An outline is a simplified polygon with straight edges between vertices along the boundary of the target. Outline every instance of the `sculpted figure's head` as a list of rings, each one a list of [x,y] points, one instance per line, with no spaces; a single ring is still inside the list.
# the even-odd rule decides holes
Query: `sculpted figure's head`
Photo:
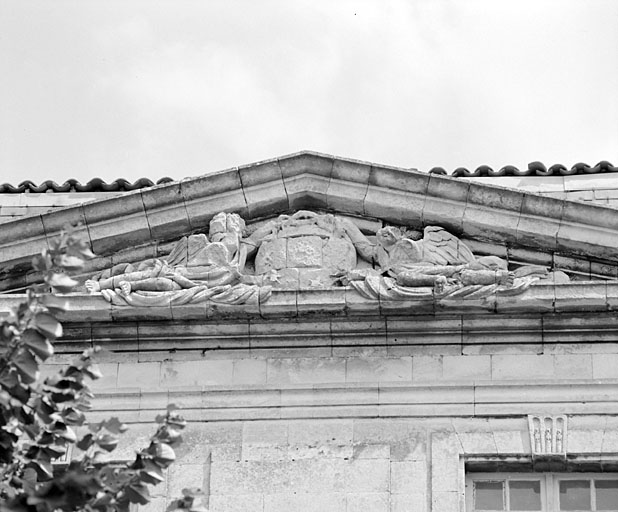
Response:
[[[238,214],[221,212],[214,216],[210,223],[209,236],[211,241],[215,242],[220,241],[228,234],[234,234],[241,237],[245,228],[245,222]]]
[[[387,247],[393,245],[402,238],[401,232],[398,228],[391,226],[387,226],[377,231],[376,236],[378,241],[382,246]]]

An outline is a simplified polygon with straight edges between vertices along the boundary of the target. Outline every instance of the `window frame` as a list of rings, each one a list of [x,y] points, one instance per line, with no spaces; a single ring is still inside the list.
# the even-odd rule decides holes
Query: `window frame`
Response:
[[[559,482],[566,480],[618,480],[618,473],[603,473],[581,472],[570,473],[550,472],[520,472],[513,471],[509,472],[466,472],[465,479],[465,512],[477,512],[474,506],[474,481],[491,481],[495,482],[522,481],[536,480],[541,482],[541,512],[560,512],[559,505]],[[506,511],[510,510],[509,495],[506,485],[504,495]],[[596,494],[591,491],[591,506],[596,507]],[[616,509],[606,512],[618,512],[618,503]]]

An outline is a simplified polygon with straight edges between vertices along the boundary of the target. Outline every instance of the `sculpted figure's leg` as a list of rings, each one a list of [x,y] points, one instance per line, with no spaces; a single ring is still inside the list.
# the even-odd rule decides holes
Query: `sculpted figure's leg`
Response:
[[[505,270],[499,270],[495,271],[491,270],[465,270],[461,272],[462,284],[467,285],[488,285],[495,284],[508,286],[512,286],[514,278],[512,273]]]
[[[132,291],[172,291],[181,289],[181,286],[172,280],[167,278],[148,278],[148,279],[133,281],[120,281],[119,286],[122,294],[127,295]]]
[[[431,275],[419,272],[403,271],[396,276],[396,283],[402,286],[413,287],[424,287],[429,286],[434,287],[437,281],[444,282],[446,285],[446,277],[442,276]]]

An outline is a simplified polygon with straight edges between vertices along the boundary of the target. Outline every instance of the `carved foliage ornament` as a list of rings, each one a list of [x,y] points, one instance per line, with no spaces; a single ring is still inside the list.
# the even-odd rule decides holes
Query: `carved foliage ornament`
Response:
[[[307,211],[300,211],[292,215],[282,215],[259,226],[247,237],[244,220],[236,214],[219,213],[210,222],[209,235],[197,234],[182,238],[165,258],[148,260],[138,264],[120,263],[94,276],[85,283],[90,293],[100,293],[112,303],[122,305],[151,306],[174,305],[209,301],[226,304],[247,304],[267,301],[274,288],[297,289],[349,286],[365,298],[393,301],[415,298],[426,298],[459,300],[484,298],[492,294],[519,294],[533,282],[548,277],[547,268],[536,266],[525,266],[509,272],[506,260],[493,256],[477,257],[461,240],[439,226],[427,226],[422,233],[402,230],[392,226],[383,227],[373,235],[365,236],[351,219]]]

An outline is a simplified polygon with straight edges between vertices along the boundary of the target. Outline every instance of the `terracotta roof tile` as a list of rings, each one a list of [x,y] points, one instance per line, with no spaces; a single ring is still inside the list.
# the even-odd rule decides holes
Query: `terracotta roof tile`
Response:
[[[100,178],[93,178],[84,185],[75,179],[69,179],[60,185],[50,179],[37,186],[34,182],[27,180],[22,182],[18,185],[14,186],[8,183],[0,184],[0,193],[20,193],[29,192],[33,193],[56,192],[103,192],[130,191],[175,181],[171,178],[165,177],[160,179],[155,183],[147,178],[141,178],[132,183],[122,178],[117,179],[109,183],[105,182]]]
[[[578,163],[569,168],[561,164],[555,164],[548,168],[541,162],[536,161],[528,164],[527,169],[519,169],[513,166],[509,165],[503,167],[498,170],[494,170],[490,167],[486,165],[482,165],[471,171],[463,167],[459,167],[452,172],[451,176],[455,177],[508,176],[560,176],[580,174],[594,174],[606,172],[618,172],[618,167],[614,166],[609,161],[601,161],[594,166],[590,166],[585,163]],[[431,174],[448,175],[448,173],[443,167],[434,167],[428,172]]]

